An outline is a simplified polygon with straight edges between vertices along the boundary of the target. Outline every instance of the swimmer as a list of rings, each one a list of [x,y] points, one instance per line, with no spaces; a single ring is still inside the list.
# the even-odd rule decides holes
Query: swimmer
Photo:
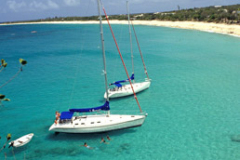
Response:
[[[7,136],[7,140],[8,142],[11,138],[11,136],[10,132]]]
[[[80,145],[83,146],[89,149],[94,149],[91,147],[85,142],[84,145]]]
[[[13,147],[14,143],[14,141],[12,141],[9,146],[8,148]]]
[[[103,143],[108,144],[104,139],[102,136],[100,143]]]
[[[107,134],[107,139],[110,141],[111,140],[109,136]]]

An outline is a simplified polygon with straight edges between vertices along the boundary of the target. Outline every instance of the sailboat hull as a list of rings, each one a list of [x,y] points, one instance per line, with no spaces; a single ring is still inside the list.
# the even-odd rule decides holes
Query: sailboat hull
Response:
[[[128,85],[124,85],[120,88],[112,89],[108,89],[109,98],[117,98],[126,96],[133,95],[133,92],[130,84],[126,84]],[[151,81],[146,80],[145,82],[140,82],[134,83],[132,84],[134,89],[135,94],[136,93],[140,92],[149,88],[151,84]],[[106,93],[105,91],[104,98],[106,99],[107,96]]]
[[[90,115],[86,116],[72,117],[72,121],[61,123],[53,124],[49,129],[49,131],[59,132],[68,133],[93,133],[106,132],[116,130],[141,126],[143,124],[146,117],[145,115]]]

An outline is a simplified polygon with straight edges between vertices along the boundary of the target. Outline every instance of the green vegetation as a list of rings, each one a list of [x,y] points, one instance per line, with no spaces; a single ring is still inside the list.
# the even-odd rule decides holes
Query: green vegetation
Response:
[[[210,22],[220,23],[235,24],[240,24],[240,4],[236,5],[222,6],[213,6],[201,8],[185,9],[180,10],[180,6],[178,6],[178,10],[166,12],[149,13],[137,14],[132,14],[131,17],[135,20],[153,20],[174,21],[189,21]],[[83,21],[94,20],[98,20],[98,16],[91,16],[89,17],[56,17],[36,20],[28,21],[26,22],[35,22],[54,21],[76,21],[80,20]],[[127,16],[125,15],[110,15],[108,19],[127,20]],[[103,19],[105,18],[103,15]]]
[[[142,20],[160,20],[179,21],[198,21],[207,22],[226,23],[230,24],[233,23],[240,24],[240,5],[232,5],[230,6],[214,6],[202,8],[186,9],[175,11],[167,12],[155,13],[143,14],[143,16],[135,15],[135,19]]]

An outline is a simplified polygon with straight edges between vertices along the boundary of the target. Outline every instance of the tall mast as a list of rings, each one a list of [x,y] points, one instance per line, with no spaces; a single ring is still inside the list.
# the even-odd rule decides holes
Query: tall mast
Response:
[[[100,0],[97,0],[98,4],[98,8],[99,18],[100,24],[99,22],[100,26],[100,30],[101,40],[102,47],[103,61],[104,69],[103,71],[105,79],[105,91],[107,96],[106,100],[109,101],[108,88],[107,76],[106,65],[106,60],[105,53],[104,42],[103,31],[102,22],[101,9],[100,4],[101,6]],[[110,114],[110,111],[108,111],[108,114]]]
[[[114,40],[116,46],[119,54],[122,61],[122,63],[123,65],[127,76],[132,90],[134,95],[134,97],[137,103],[141,113],[142,113],[142,110],[136,95],[135,91],[134,91],[132,83],[130,78],[125,64],[121,53],[119,48],[114,34],[111,26],[107,15],[105,10],[103,6],[102,7],[102,8],[106,17],[106,19],[108,23],[110,30],[112,34],[112,36]]]
[[[127,8],[128,20],[129,31],[130,43],[131,52],[132,66],[132,74],[134,74],[134,67],[133,54],[132,41],[131,31],[130,22],[129,8],[128,1],[126,3]]]

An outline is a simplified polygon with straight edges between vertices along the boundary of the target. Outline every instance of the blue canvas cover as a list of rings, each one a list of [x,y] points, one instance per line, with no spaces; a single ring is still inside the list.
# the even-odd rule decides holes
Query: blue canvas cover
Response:
[[[115,83],[110,83],[110,85],[116,85],[118,87],[122,87],[121,83],[128,82],[129,80],[128,78],[127,80],[123,80],[114,82]],[[132,74],[130,78],[130,80],[134,80],[134,74]]]
[[[123,86],[119,83],[115,83],[114,85],[118,87],[122,87]]]
[[[75,109],[71,109],[68,111],[73,112],[92,112],[96,111],[103,110],[107,111],[110,110],[109,103],[107,100],[104,105],[98,107],[90,108]]]
[[[71,119],[74,113],[75,112],[64,111],[66,112],[62,112],[60,118],[62,120],[67,119]]]

